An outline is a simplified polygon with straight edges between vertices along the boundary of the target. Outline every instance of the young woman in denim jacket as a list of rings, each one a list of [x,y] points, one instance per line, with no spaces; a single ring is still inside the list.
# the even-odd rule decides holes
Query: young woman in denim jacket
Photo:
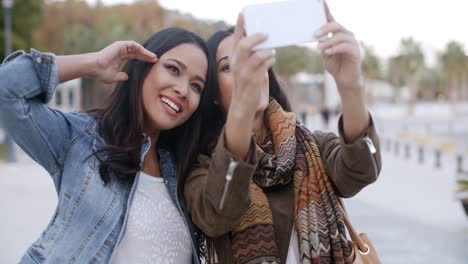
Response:
[[[209,112],[212,128],[204,130],[213,143],[199,159],[187,180],[185,196],[188,209],[194,222],[208,237],[208,263],[238,264],[269,263],[352,263],[354,254],[346,239],[344,222],[338,203],[338,197],[350,197],[377,179],[381,166],[378,138],[366,106],[364,89],[361,82],[359,45],[351,32],[336,22],[327,9],[328,22],[317,35],[319,39],[330,34],[334,36],[320,42],[324,64],[335,80],[342,100],[343,112],[338,125],[339,135],[317,131],[310,131],[297,121],[277,78],[271,68],[275,61],[274,51],[269,50],[253,51],[254,47],[267,38],[259,34],[244,37],[242,16],[234,30],[216,32],[208,41],[209,48],[216,54],[218,86],[207,88],[217,99]]]
[[[0,67],[0,114],[8,133],[23,150],[51,174],[58,197],[58,206],[47,228],[21,258],[22,263],[199,263],[196,232],[180,201],[179,184],[198,151],[197,147],[201,118],[198,107],[203,101],[205,87],[212,82],[212,67],[204,41],[194,33],[182,29],[170,28],[154,34],[142,45],[129,41],[117,42],[96,53],[67,56],[58,56],[33,50],[29,55],[19,51],[10,55]],[[103,107],[86,113],[64,113],[50,108],[45,104],[51,100],[58,83],[82,76],[94,78],[107,83],[119,81],[111,97]],[[117,68],[124,60],[128,60],[122,71]]]

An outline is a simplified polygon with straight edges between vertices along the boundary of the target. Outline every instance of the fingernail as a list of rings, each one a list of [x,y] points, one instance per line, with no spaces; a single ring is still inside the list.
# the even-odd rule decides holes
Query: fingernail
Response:
[[[326,50],[325,51],[326,54],[331,54],[332,53],[332,49],[328,49]]]
[[[322,31],[320,29],[313,34],[315,35],[313,36],[318,37],[322,35]]]

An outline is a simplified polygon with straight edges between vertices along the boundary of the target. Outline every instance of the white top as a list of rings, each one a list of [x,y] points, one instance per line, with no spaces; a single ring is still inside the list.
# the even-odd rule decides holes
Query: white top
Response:
[[[286,264],[295,264],[300,263],[299,247],[298,242],[298,238],[295,229],[293,228],[289,245],[287,257]]]
[[[173,202],[162,178],[148,175],[139,171],[140,176],[139,180],[130,209],[125,233],[114,254],[113,259],[113,264],[128,263],[142,264],[144,263],[179,264],[192,263],[192,251],[189,231],[182,217]]]

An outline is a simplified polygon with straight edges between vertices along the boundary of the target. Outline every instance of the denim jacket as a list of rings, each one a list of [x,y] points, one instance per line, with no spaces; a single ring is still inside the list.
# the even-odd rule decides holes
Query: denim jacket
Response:
[[[32,158],[48,171],[53,180],[58,197],[58,205],[47,228],[26,252],[19,263],[109,263],[114,250],[123,236],[138,177],[133,180],[119,180],[114,178],[105,186],[99,175],[99,164],[91,152],[100,148],[104,142],[100,135],[97,122],[85,113],[65,113],[49,108],[46,104],[51,98],[58,84],[57,68],[54,55],[50,53],[41,53],[32,49],[30,54],[18,51],[10,55],[0,67],[0,118],[8,132],[17,144]],[[196,231],[186,212],[182,207],[177,194],[175,165],[170,152],[160,146],[158,150],[162,175],[167,188],[192,235],[193,263],[199,263]],[[148,138],[142,147],[141,157],[142,161],[151,144]]]

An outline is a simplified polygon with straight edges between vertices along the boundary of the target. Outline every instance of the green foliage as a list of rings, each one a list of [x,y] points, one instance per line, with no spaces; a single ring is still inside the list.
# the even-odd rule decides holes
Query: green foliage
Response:
[[[310,49],[304,47],[294,46],[289,47],[277,49],[276,58],[275,70],[278,71],[281,75],[290,76],[300,72],[317,73],[324,73],[324,67],[322,63],[321,57],[319,53]]]
[[[416,90],[416,87],[412,87],[411,83],[416,73],[425,67],[424,55],[422,51],[420,43],[416,42],[413,38],[405,38],[401,40],[399,51],[399,54],[395,56],[390,58],[388,66],[387,76],[387,80],[394,85],[398,87],[405,85],[410,86],[410,88]]]
[[[468,180],[466,179],[459,179],[458,181],[457,179],[457,183],[459,191],[468,191]]]
[[[12,44],[11,42],[12,47],[12,51],[17,50],[27,50],[29,47],[22,37],[15,33],[16,32],[11,32],[11,38]],[[0,31],[0,50],[2,54],[0,56],[2,58],[2,62],[5,54],[5,33],[4,31]]]
[[[444,93],[444,87],[443,77],[441,73],[438,69],[434,68],[423,68],[416,74],[417,88],[417,92],[418,98],[426,99],[430,99],[437,98]]]
[[[424,57],[420,43],[416,42],[413,38],[405,38],[401,40],[400,49],[399,55],[397,55],[398,61],[400,65],[406,73],[407,76],[412,76],[420,69],[425,66]]]
[[[441,65],[444,73],[447,78],[452,78],[453,76],[462,74],[465,72],[468,65],[468,60],[463,48],[462,44],[457,42],[453,41],[448,43],[444,52],[441,57]]]
[[[7,158],[8,151],[7,148],[7,144],[1,143],[0,144],[0,160],[6,160]]]
[[[364,51],[364,57],[362,63],[362,71],[364,76],[369,79],[374,79],[374,80],[383,78],[382,77],[381,68],[380,64],[380,60],[373,49],[369,46],[362,44]]]
[[[42,15],[43,5],[41,0],[15,0],[11,11],[12,37],[12,50],[23,49],[28,49],[33,47],[33,30],[42,22]],[[0,59],[3,60],[4,56],[5,45],[4,32],[5,28],[4,21],[4,9],[0,7],[0,39]]]

